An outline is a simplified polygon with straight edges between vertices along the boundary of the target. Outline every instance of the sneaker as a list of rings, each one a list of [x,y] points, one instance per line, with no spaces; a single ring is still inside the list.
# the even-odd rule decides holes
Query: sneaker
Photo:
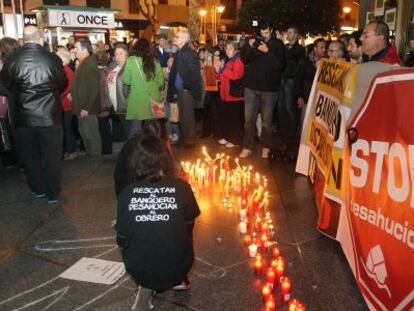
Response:
[[[251,155],[252,151],[248,149],[243,149],[241,153],[239,154],[239,158],[246,158]]]
[[[178,134],[173,134],[170,136],[171,138],[172,143],[174,143],[178,142],[179,138]]]
[[[228,148],[233,148],[237,146],[237,145],[234,144],[230,142],[228,142],[225,146]]]
[[[269,157],[270,149],[268,148],[263,148],[262,151],[262,158],[267,159]]]
[[[180,283],[182,284],[179,284],[173,287],[173,290],[176,291],[182,291],[189,290],[191,287],[191,285],[187,277]]]
[[[36,192],[32,192],[32,194],[36,199],[45,198],[46,196],[46,194],[45,193],[41,193],[37,194]]]
[[[68,153],[65,155],[63,160],[73,160],[77,158],[78,157],[78,153],[76,152],[71,152],[73,153]]]
[[[58,203],[58,199],[54,198],[48,198],[48,202],[46,202],[50,205],[53,205]]]
[[[228,141],[227,141],[223,138],[219,140],[218,143],[222,145],[225,145],[229,143]]]

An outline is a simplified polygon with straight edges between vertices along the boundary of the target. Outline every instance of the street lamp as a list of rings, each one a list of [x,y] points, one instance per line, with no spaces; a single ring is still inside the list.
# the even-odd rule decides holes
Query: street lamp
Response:
[[[213,5],[213,42],[215,46],[217,43],[217,24],[220,24],[220,20],[221,14],[224,12],[225,8],[226,7],[220,4],[218,5]],[[217,13],[219,14],[219,18],[217,20]]]
[[[199,10],[200,20],[200,33],[203,34],[204,34],[203,26],[204,22],[204,19],[207,14],[207,10],[202,8],[202,9]]]
[[[343,7],[343,11],[345,14],[349,14],[351,11],[351,7],[350,7],[346,6],[348,7]]]

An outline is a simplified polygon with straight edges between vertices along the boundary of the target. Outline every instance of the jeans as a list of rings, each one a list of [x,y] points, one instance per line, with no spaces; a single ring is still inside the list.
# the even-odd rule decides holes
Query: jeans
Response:
[[[59,194],[61,178],[62,164],[63,136],[63,131],[62,127],[20,127],[17,129],[21,141],[28,178],[29,187],[37,194],[41,194],[45,193],[49,199],[57,199]]]
[[[63,130],[64,136],[64,152],[67,153],[72,153],[76,151],[76,140],[72,125],[73,117],[73,115],[71,111],[66,111],[68,112],[63,112],[64,126]]]
[[[257,91],[245,88],[244,99],[245,107],[245,116],[244,131],[243,148],[251,150],[253,149],[256,130],[255,132],[256,120],[260,110],[262,120],[262,129],[261,140],[263,148],[270,148],[272,139],[272,126],[274,105],[277,94],[276,92],[271,92]]]
[[[175,135],[179,136],[179,123],[174,123],[170,122],[168,117],[166,119],[166,128],[169,135]],[[170,115],[170,103],[166,103],[166,112],[167,116],[171,116]]]
[[[140,131],[142,124],[142,120],[128,120],[128,139],[130,139],[134,136]]]
[[[296,137],[297,135],[299,118],[298,109],[295,102],[295,98],[294,79],[282,79],[280,87],[279,97],[278,104],[278,117],[279,129],[281,133],[284,137],[284,139],[291,139]]]

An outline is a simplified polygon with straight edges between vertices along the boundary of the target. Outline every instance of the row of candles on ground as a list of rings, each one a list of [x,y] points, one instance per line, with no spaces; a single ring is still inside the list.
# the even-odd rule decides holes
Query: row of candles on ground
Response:
[[[256,258],[254,266],[255,274],[260,277],[264,273],[265,259],[258,251],[259,247],[263,254],[267,253],[272,245],[271,239],[274,237],[274,228],[268,207],[269,203],[269,194],[266,190],[267,186],[267,178],[253,172],[252,167],[240,167],[238,159],[235,158],[236,168],[231,170],[229,163],[230,158],[224,154],[217,154],[214,160],[209,154],[204,146],[202,150],[204,156],[204,160],[197,160],[196,165],[189,162],[183,162],[182,165],[185,177],[195,191],[199,189],[204,189],[212,185],[219,187],[219,191],[224,194],[223,202],[226,207],[231,207],[230,192],[240,193],[239,201],[240,211],[240,233],[244,235],[244,243],[248,248],[251,257]],[[269,311],[276,310],[276,305],[274,291],[277,286],[280,286],[281,291],[282,303],[288,303],[289,311],[306,311],[305,306],[295,299],[290,299],[291,291],[291,280],[285,276],[285,260],[280,254],[278,248],[273,248],[272,253],[273,257],[266,271],[266,284],[262,290],[263,301],[265,305],[264,310]],[[253,192],[249,197],[249,189],[256,188]],[[214,163],[219,162],[219,167]],[[251,228],[252,234],[248,234]],[[252,206],[251,210],[248,206]]]
[[[240,225],[239,223],[240,233],[244,235],[244,244],[248,249],[250,257],[255,258],[254,269],[256,276],[261,276],[265,274],[266,283],[262,290],[264,306],[264,311],[271,311],[276,310],[276,303],[274,294],[276,286],[280,286],[281,300],[282,304],[288,304],[289,311],[306,311],[305,306],[295,299],[291,299],[291,290],[292,284],[290,278],[285,276],[285,259],[281,256],[278,248],[273,247],[272,252],[272,259],[266,270],[264,269],[266,260],[259,252],[259,248],[263,254],[267,254],[274,243],[270,241],[274,235],[274,228],[270,213],[267,208],[268,206],[268,192],[264,191],[264,187],[260,187],[255,191],[251,199],[251,210],[248,204],[241,203],[240,207]]]

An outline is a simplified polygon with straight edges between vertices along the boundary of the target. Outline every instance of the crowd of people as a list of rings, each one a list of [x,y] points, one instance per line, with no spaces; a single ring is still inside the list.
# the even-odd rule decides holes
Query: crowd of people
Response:
[[[188,289],[187,274],[193,262],[192,233],[195,219],[200,213],[190,186],[178,177],[180,168],[174,159],[171,144],[187,148],[195,147],[199,137],[214,137],[217,143],[231,149],[240,148],[239,158],[250,157],[259,148],[261,158],[269,158],[272,149],[285,151],[295,156],[304,115],[318,64],[324,58],[360,63],[372,61],[403,65],[390,41],[388,26],[381,22],[370,22],[363,30],[328,41],[318,37],[311,46],[301,46],[297,27],[288,27],[286,34],[286,45],[268,22],[260,22],[254,36],[243,38],[242,42],[219,40],[217,46],[201,45],[191,40],[188,30],[179,27],[171,42],[165,35],[158,35],[156,45],[144,38],[128,43],[112,41],[107,47],[102,42],[93,45],[87,38],[70,38],[67,46],[58,46],[53,53],[46,49],[43,34],[37,27],[29,26],[24,29],[23,47],[13,38],[0,39],[0,81],[1,159],[4,166],[14,165],[24,167],[32,193],[35,198],[46,198],[51,205],[59,201],[62,160],[74,160],[81,151],[92,158],[112,154],[113,140],[126,142],[119,156],[114,175],[116,193],[118,201],[117,236],[128,271],[140,286],[143,295],[150,299],[153,290]],[[174,208],[167,208],[162,219],[155,220],[143,210],[136,209],[137,217],[131,218],[130,202],[153,200],[152,194],[165,191],[171,189],[160,199],[175,201]],[[143,235],[152,236],[161,247],[155,251],[150,242],[140,240]],[[412,66],[414,52],[410,52],[406,65]],[[202,121],[201,136],[197,130],[198,121]],[[172,226],[164,226],[167,220]],[[143,192],[136,189],[148,189]]]

